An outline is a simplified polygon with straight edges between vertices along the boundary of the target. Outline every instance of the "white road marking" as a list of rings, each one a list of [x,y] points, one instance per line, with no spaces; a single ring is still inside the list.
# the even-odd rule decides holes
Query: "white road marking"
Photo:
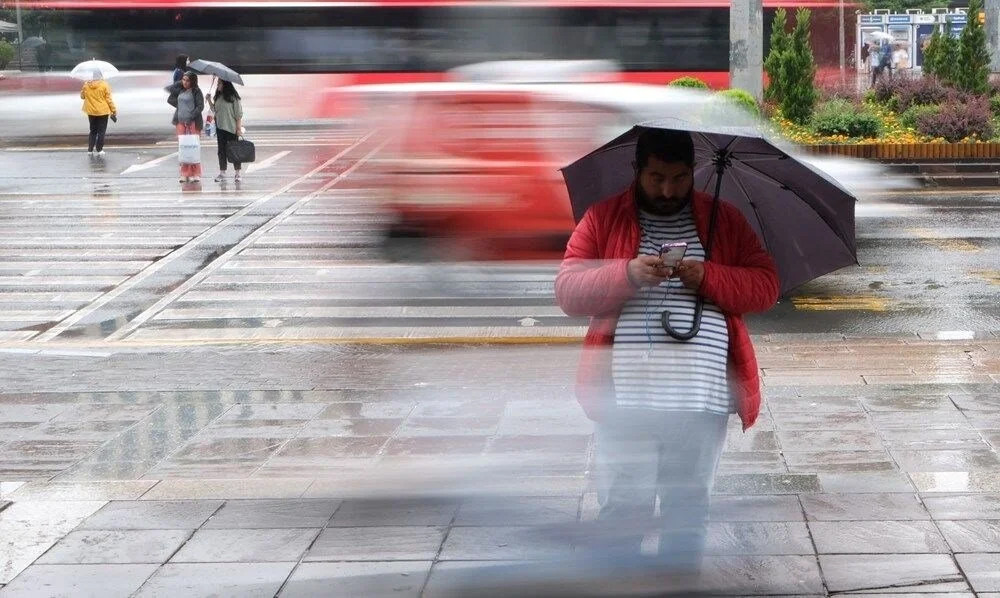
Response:
[[[177,152],[172,153],[141,164],[132,165],[119,174],[123,175],[148,169],[154,167],[171,158],[177,156]]]
[[[204,239],[227,227],[234,221],[257,208],[271,199],[291,189],[314,176],[364,142],[375,132],[371,132],[312,170],[275,191],[271,192],[252,202],[230,216],[222,220],[196,237],[152,264],[120,285],[109,291],[92,303],[37,337],[33,340],[45,342],[54,339],[71,327],[97,311],[119,296],[138,285],[157,272],[187,254]]]
[[[247,173],[257,172],[271,166],[279,160],[291,153],[288,149],[278,153],[260,162],[252,163],[247,167]]]

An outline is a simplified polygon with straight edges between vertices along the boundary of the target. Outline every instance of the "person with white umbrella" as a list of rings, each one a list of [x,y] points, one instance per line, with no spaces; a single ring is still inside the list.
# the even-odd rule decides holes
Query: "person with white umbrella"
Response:
[[[103,156],[106,132],[109,118],[117,121],[117,110],[113,100],[110,86],[105,80],[101,70],[95,68],[91,73],[89,80],[84,83],[80,93],[83,104],[82,111],[88,115],[90,131],[88,138],[88,154],[93,155],[96,150],[98,156]]]

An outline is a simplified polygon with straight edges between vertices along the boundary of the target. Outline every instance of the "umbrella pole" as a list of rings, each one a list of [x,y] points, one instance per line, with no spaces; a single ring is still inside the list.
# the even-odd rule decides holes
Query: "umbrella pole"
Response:
[[[714,240],[714,235],[723,176],[726,167],[729,163],[728,152],[723,149],[719,149],[713,161],[716,168],[716,182],[705,249],[705,262],[709,261]],[[691,329],[686,332],[679,332],[669,323],[670,311],[664,310],[661,314],[661,324],[665,332],[674,339],[684,341],[690,340],[696,336],[700,330],[704,301],[703,297],[697,296]]]

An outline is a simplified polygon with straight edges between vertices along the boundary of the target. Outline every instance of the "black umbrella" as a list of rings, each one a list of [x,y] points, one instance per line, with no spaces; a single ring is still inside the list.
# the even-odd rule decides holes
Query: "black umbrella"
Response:
[[[245,85],[239,73],[222,63],[198,59],[189,63],[189,68],[200,73],[213,75],[223,80],[242,85]]]
[[[589,206],[624,190],[634,181],[635,146],[639,134],[646,129],[667,129],[691,132],[695,150],[695,184],[697,189],[714,191],[716,197],[736,205],[743,213],[777,264],[783,294],[815,278],[846,266],[857,264],[854,224],[855,197],[824,173],[796,159],[764,138],[756,129],[747,127],[733,128],[705,126],[672,119],[643,123],[562,169],[576,220],[580,220]]]

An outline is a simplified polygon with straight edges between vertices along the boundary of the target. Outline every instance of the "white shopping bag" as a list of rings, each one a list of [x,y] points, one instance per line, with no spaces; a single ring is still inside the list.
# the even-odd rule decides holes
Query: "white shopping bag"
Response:
[[[194,134],[184,134],[178,136],[178,153],[179,163],[184,164],[201,164],[201,159],[200,140],[198,135]]]

